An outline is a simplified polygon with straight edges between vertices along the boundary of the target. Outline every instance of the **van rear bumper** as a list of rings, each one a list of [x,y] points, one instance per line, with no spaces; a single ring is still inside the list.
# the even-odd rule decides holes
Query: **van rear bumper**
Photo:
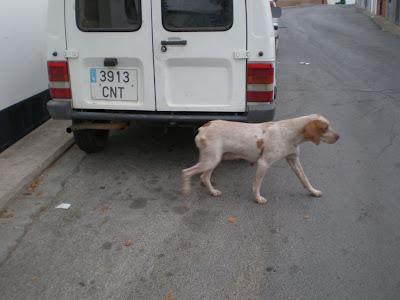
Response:
[[[200,123],[212,120],[222,119],[223,120],[245,122],[254,123],[271,121],[274,117],[275,111],[275,104],[254,104],[248,105],[247,111],[243,113],[224,113],[220,112],[216,113],[208,112],[160,112],[138,111],[126,111],[104,110],[80,110],[72,109],[70,101],[56,100],[52,100],[47,103],[47,107],[50,115],[53,119],[68,120],[86,120],[109,121],[136,121],[168,123]]]

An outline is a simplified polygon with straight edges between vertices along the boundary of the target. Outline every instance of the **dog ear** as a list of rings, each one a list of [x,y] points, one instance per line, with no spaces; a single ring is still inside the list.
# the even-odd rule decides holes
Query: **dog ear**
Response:
[[[324,123],[319,120],[315,120],[310,122],[305,126],[303,134],[305,139],[309,141],[312,141],[314,144],[319,145],[320,143],[321,135],[323,134],[323,130],[321,130],[321,124],[319,123]]]

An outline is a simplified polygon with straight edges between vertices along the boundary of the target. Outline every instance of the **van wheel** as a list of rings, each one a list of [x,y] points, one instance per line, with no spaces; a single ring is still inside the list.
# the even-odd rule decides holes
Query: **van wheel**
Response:
[[[75,141],[79,148],[87,153],[94,153],[98,152],[102,150],[106,147],[108,139],[109,134],[109,130],[102,130],[87,129],[83,130],[78,130],[73,132]]]

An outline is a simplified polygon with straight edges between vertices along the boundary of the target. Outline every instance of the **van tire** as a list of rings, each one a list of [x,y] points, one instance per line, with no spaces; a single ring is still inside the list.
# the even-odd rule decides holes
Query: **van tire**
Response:
[[[109,130],[102,130],[86,129],[84,130],[78,130],[73,132],[75,141],[79,148],[89,154],[94,153],[100,152],[106,147],[108,139],[109,134]]]

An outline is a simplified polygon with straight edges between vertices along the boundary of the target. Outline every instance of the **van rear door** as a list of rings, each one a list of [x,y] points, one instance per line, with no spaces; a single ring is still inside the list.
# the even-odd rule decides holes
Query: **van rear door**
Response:
[[[158,111],[189,111],[242,112],[246,110],[246,1],[240,0],[153,0],[153,37],[155,61],[156,107]]]
[[[73,98],[73,108],[78,109],[146,110],[155,110],[154,72],[152,38],[151,9],[151,2],[138,0],[65,0],[67,49],[66,56],[68,57]]]

